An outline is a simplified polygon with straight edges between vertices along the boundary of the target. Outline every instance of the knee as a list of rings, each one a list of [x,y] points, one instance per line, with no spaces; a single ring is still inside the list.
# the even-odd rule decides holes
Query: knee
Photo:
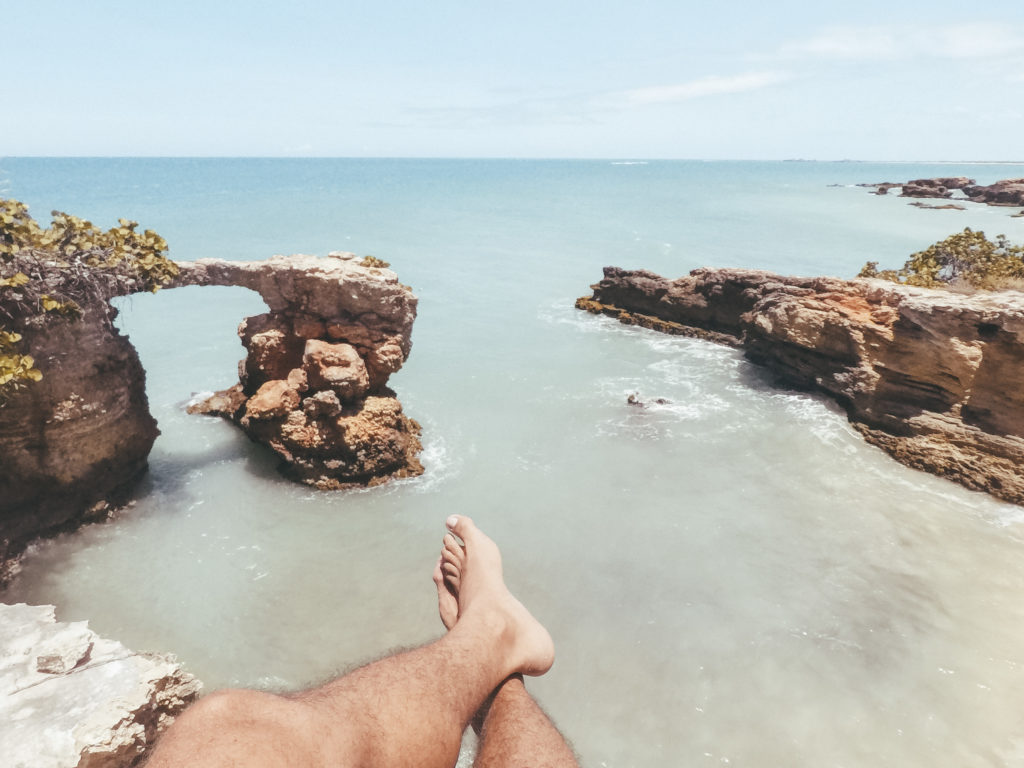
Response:
[[[216,691],[201,698],[187,711],[191,719],[199,720],[205,723],[225,725],[232,723],[251,719],[253,715],[265,710],[272,705],[277,697],[272,694],[240,689],[224,689]]]
[[[166,761],[155,760],[154,765],[173,765],[193,755],[203,755],[208,765],[219,765],[218,759],[246,754],[268,757],[282,751],[287,743],[293,739],[290,725],[293,719],[286,699],[272,694],[254,691],[229,689],[208,694],[187,709],[171,726],[158,745],[154,757],[163,757]]]

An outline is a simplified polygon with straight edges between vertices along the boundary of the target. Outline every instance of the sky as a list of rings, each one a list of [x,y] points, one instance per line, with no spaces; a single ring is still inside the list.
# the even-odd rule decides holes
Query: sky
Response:
[[[727,2],[676,0],[490,0],[462,1],[334,0],[174,0],[0,0],[0,37],[5,76],[0,79],[0,156],[174,156],[523,157],[877,160],[1024,160],[1024,1],[902,0]]]

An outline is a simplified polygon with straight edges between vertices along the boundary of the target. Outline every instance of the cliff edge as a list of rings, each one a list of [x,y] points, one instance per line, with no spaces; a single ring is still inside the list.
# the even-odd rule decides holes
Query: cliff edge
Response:
[[[1024,294],[1014,292],[963,294],[898,285],[882,280],[786,277],[762,271],[734,269],[698,269],[674,281],[647,271],[607,267],[592,296],[577,300],[576,307],[661,331],[701,337],[743,348],[747,357],[773,371],[783,385],[826,392],[845,408],[852,423],[870,441],[904,464],[955,480],[965,486],[1017,504],[1024,504],[1024,391],[1015,385],[1024,377]]]

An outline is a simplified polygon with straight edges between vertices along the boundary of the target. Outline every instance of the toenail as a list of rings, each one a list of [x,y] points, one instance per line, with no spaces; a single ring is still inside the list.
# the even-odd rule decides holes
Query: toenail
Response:
[[[446,519],[446,524],[449,529],[453,529],[458,523],[458,515],[451,515]]]

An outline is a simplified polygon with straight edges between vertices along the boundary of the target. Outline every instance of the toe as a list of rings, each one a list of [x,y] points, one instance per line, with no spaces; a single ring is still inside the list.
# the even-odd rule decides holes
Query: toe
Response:
[[[467,516],[459,515],[452,515],[447,518],[446,522],[447,528],[464,542],[469,538],[473,538],[477,530],[473,520]]]

